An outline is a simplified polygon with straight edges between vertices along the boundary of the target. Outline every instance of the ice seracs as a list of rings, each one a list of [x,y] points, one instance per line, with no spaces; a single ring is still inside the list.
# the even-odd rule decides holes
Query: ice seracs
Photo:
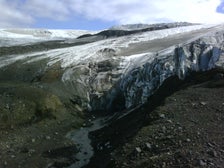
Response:
[[[194,26],[179,27],[139,33],[120,37],[115,37],[98,41],[85,43],[80,45],[24,54],[7,55],[0,58],[0,68],[6,67],[20,60],[23,65],[39,62],[42,60],[47,60],[46,70],[58,63],[59,63],[62,70],[61,81],[66,89],[70,88],[70,94],[80,99],[81,106],[90,110],[110,110],[115,111],[122,108],[131,108],[146,102],[149,96],[153,94],[164,81],[171,76],[176,75],[183,80],[190,71],[208,70],[222,64],[223,48],[222,44],[224,40],[223,37],[222,25],[218,26],[214,25],[192,25]],[[122,103],[120,104],[115,100],[119,98]],[[66,37],[62,31],[60,36]],[[49,31],[51,35],[55,32]]]

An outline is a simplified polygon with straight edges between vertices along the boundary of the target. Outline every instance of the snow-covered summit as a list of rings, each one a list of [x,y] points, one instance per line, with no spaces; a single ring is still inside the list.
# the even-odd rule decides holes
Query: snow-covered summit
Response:
[[[56,40],[65,39],[73,39],[84,34],[95,33],[96,33],[96,31],[78,30],[67,30],[47,29],[22,29],[18,28],[20,29],[0,29],[0,46],[5,46],[22,45],[28,43],[30,43],[42,41]]]
[[[37,38],[75,38],[83,34],[92,33],[94,33],[94,31],[80,30],[69,30],[51,29],[1,29],[0,32],[0,37],[4,37],[19,38],[32,38],[30,37]]]

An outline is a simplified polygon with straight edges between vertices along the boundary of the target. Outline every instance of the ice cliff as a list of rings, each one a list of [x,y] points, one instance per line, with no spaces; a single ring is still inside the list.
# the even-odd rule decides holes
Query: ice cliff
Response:
[[[223,25],[192,25],[190,26],[174,27],[161,30],[145,31],[126,35],[119,37],[102,38],[102,33],[95,34],[84,36],[80,39],[66,40],[54,43],[60,46],[57,48],[32,52],[13,54],[2,54],[0,58],[0,64],[1,76],[5,74],[10,74],[12,66],[19,65],[18,71],[10,77],[1,77],[2,80],[12,80],[26,82],[30,82],[43,89],[49,90],[55,94],[61,99],[70,101],[79,108],[91,110],[114,111],[119,111],[126,108],[131,108],[139,105],[145,103],[148,99],[162,84],[167,78],[177,75],[180,79],[184,79],[191,71],[205,71],[216,67],[223,68],[224,58],[223,48],[224,36]],[[13,48],[8,47],[3,50],[8,50]],[[31,68],[29,72],[26,71]]]

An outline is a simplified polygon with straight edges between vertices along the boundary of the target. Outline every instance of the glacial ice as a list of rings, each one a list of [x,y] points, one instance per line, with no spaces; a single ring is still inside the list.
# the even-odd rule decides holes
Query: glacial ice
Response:
[[[136,34],[120,37],[107,39],[82,45],[45,51],[16,55],[11,55],[0,57],[0,69],[14,63],[19,60],[24,60],[24,64],[28,64],[32,62],[37,62],[43,59],[49,59],[48,66],[50,67],[59,61],[64,72],[61,79],[64,84],[76,90],[75,95],[86,101],[85,105],[92,110],[102,110],[109,109],[113,106],[113,102],[121,92],[125,102],[125,108],[130,108],[146,102],[149,96],[153,94],[163,82],[166,79],[171,76],[176,75],[183,80],[189,71],[203,71],[211,69],[218,65],[223,65],[223,38],[222,26],[210,25],[193,25],[195,26],[180,27]],[[128,50],[131,45],[158,39],[164,39],[169,36],[172,40],[172,35],[181,36],[185,33],[193,32],[197,30],[207,30],[208,34],[199,35],[189,39],[181,44],[174,45],[155,52],[150,52],[150,48],[146,51],[139,54],[119,55],[120,51]],[[63,31],[56,32],[65,38],[68,35]],[[110,65],[101,66],[109,60]],[[23,36],[27,38],[28,34]],[[34,39],[40,37],[31,37]],[[113,51],[112,54],[107,52]],[[52,35],[55,32],[51,31]],[[2,31],[1,29],[0,36]]]

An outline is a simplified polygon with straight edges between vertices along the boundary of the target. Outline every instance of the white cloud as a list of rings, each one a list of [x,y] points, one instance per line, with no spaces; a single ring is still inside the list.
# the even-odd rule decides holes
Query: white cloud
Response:
[[[20,4],[21,3],[10,1],[4,0],[0,0],[0,27],[17,27],[26,26],[32,24],[34,22],[33,18],[26,13],[22,12],[18,7]]]
[[[41,18],[47,18],[55,20],[66,20],[68,17],[71,11],[69,11],[69,3],[68,5],[65,1],[57,0],[27,0],[24,4],[24,5],[23,9],[29,13],[34,17]]]
[[[158,0],[160,1],[155,1],[155,6],[162,11],[158,13],[157,17],[166,16],[168,16],[170,20],[178,21],[182,21],[195,22],[200,23],[198,22],[205,23],[212,23],[223,22],[224,20],[224,15],[216,13],[216,9],[219,4],[220,4],[220,0],[206,0],[194,1],[196,0],[179,1],[173,4],[174,0],[163,0],[165,1]]]
[[[118,0],[109,1],[101,0],[82,0],[84,1],[76,0],[69,0],[73,3],[72,5],[72,9],[86,16],[86,17],[94,19],[95,18],[104,20],[109,21],[115,21],[119,23],[129,23],[146,22],[150,23],[168,21],[177,21],[200,22],[205,23],[224,22],[224,15],[216,13],[216,7],[220,4],[220,0],[158,0],[122,0],[124,1]]]
[[[149,1],[145,0],[146,1],[138,0],[115,0],[111,1],[97,0],[85,0],[81,1],[77,0],[70,0],[72,10],[76,11],[80,13],[90,19],[99,19],[109,21],[114,21],[119,23],[134,22],[145,22],[152,16],[148,15],[150,10],[151,14],[151,12],[157,13],[157,9],[153,8],[153,1]]]
[[[111,21],[119,24],[134,23],[149,23],[173,21],[181,21],[207,23],[224,22],[224,14],[216,13],[216,7],[220,4],[221,0],[143,0],[113,0],[109,1],[103,0],[42,0],[9,0],[0,0],[0,27],[4,27],[27,26],[31,25],[40,18],[51,19],[57,21],[71,20],[76,16],[81,15],[90,20],[99,19],[105,21]]]

